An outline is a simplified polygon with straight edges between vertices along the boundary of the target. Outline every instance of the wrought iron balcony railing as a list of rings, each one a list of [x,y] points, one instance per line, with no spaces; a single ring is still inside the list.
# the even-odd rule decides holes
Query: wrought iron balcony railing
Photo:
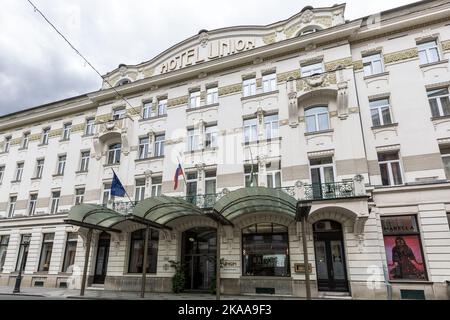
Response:
[[[351,181],[349,182],[345,182],[323,183],[325,184],[316,183],[304,186],[305,188],[305,200],[330,199],[334,199],[354,197],[355,193],[354,183]]]

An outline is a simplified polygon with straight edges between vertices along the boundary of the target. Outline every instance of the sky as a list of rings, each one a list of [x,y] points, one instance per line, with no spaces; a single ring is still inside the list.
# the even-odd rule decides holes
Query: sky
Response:
[[[122,63],[133,65],[150,59],[175,44],[198,33],[202,29],[210,30],[237,25],[265,25],[285,19],[299,12],[305,6],[321,7],[334,5],[339,0],[284,0],[280,1],[266,0],[192,0],[186,1],[174,0],[31,0],[47,17],[102,74],[106,74]],[[1,0],[2,6],[0,13],[0,116],[17,111],[101,89],[102,80],[34,10],[27,0]],[[351,20],[410,3],[415,0],[383,0],[373,1],[347,0],[346,19]]]

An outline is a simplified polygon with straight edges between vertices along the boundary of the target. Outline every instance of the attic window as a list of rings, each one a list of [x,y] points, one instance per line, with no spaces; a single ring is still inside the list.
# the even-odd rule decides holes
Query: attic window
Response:
[[[304,36],[321,30],[323,29],[317,26],[309,26],[307,27],[306,27],[300,31],[298,36]]]
[[[119,81],[116,86],[122,86],[130,83],[132,82],[128,79],[123,79]]]

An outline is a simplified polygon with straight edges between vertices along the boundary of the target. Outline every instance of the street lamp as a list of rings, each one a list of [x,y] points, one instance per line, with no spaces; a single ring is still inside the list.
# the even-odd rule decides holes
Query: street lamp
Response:
[[[22,241],[23,249],[23,254],[21,262],[19,268],[19,272],[15,282],[15,286],[13,291],[14,295],[16,293],[20,293],[20,287],[22,279],[22,273],[25,266],[28,253],[28,249],[27,249],[30,243],[30,241],[29,239],[25,239]]]
[[[312,205],[311,201],[299,201],[297,204],[297,221],[301,221],[302,233],[303,253],[304,257],[305,273],[306,300],[311,300],[311,288],[310,281],[309,266],[307,246],[306,229],[307,218],[310,212]]]

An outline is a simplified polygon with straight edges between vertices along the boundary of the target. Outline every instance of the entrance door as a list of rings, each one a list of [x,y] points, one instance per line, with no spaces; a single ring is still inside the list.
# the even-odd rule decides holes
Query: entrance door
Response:
[[[216,266],[216,230],[209,228],[194,228],[183,233],[182,259],[185,269],[185,290],[202,291],[209,291],[215,280]]]
[[[348,292],[349,288],[348,283],[343,242],[342,225],[334,221],[319,221],[314,226],[314,240],[316,263],[318,287],[318,291],[325,291]]]
[[[97,251],[96,263],[95,268],[94,279],[93,284],[104,284],[107,271],[110,243],[110,237],[109,233],[103,232],[99,237]]]

